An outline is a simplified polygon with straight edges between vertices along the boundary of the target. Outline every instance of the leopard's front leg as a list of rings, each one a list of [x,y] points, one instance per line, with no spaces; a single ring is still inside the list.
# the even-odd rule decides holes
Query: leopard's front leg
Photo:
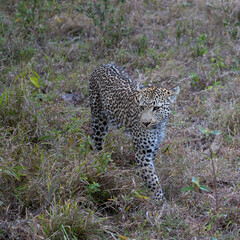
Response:
[[[159,179],[155,171],[155,168],[152,159],[153,155],[153,151],[150,147],[146,149],[138,146],[138,148],[135,147],[135,155],[136,161],[140,171],[140,175],[145,183],[150,188],[153,193],[154,191],[154,196],[156,200],[163,201],[165,200],[161,185],[160,184]]]

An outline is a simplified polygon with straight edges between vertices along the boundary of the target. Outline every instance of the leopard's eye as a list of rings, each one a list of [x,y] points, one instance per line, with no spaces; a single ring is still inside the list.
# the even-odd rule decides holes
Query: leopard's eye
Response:
[[[160,109],[160,107],[153,107],[153,111],[156,111]]]

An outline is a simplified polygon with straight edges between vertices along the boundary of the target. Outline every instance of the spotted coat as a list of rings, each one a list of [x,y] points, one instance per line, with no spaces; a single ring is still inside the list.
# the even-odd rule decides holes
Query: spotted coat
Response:
[[[166,124],[171,111],[171,106],[179,92],[179,87],[172,90],[168,90],[158,87],[141,87],[120,68],[111,64],[107,64],[101,66],[94,71],[91,76],[89,82],[90,103],[92,118],[93,138],[96,150],[102,150],[102,146],[104,138],[108,131],[110,124],[123,129],[129,133],[132,139],[135,153],[135,159],[140,170],[140,174],[143,180],[152,191],[157,200],[164,200],[163,193],[153,162],[157,155],[160,144],[164,137]]]

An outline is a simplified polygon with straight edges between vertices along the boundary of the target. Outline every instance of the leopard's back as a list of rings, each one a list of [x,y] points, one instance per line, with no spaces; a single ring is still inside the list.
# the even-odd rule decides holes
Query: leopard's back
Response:
[[[90,100],[90,104],[91,108],[94,108],[94,105],[98,105],[98,110],[102,112],[107,115],[112,124],[120,128],[125,127],[127,131],[130,129],[132,124],[136,124],[139,115],[138,111],[137,88],[137,83],[125,72],[119,67],[115,65],[111,64],[107,64],[101,66],[94,71],[91,76],[89,82]]]

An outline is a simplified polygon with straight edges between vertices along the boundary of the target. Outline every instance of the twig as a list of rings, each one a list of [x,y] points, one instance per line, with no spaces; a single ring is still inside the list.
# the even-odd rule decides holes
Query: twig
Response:
[[[209,145],[210,155],[212,167],[213,173],[213,180],[215,191],[216,207],[216,213],[218,213],[219,209],[219,198],[217,188],[217,183],[216,170],[214,162],[214,156],[213,151],[211,147],[210,142]]]
[[[219,197],[217,189],[217,185],[216,168],[214,162],[214,155],[211,145],[210,141],[209,140],[209,144],[208,148],[209,147],[211,162],[212,166],[213,178],[214,187],[215,197],[215,204],[216,202],[215,209],[215,214],[217,215],[218,214],[219,210]],[[218,216],[216,216],[216,224],[215,229],[217,230],[219,225],[219,221]]]

